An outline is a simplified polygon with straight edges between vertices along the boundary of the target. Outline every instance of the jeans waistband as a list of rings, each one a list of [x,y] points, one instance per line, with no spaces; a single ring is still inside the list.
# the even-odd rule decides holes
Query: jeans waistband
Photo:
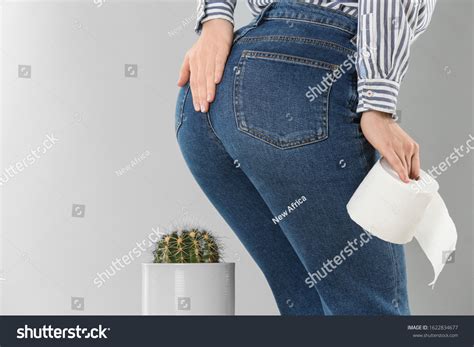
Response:
[[[329,8],[314,4],[287,0],[285,1],[279,1],[271,3],[262,11],[257,19],[257,23],[262,20],[281,19],[294,20],[313,23],[335,27],[335,28],[349,33],[355,35],[357,31],[358,22],[356,17],[350,15],[345,13],[340,10]]]

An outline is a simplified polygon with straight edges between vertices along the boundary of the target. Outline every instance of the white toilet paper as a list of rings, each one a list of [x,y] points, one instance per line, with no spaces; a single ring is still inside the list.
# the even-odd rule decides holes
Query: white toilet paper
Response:
[[[347,205],[347,210],[351,219],[367,231],[379,238],[392,243],[403,244],[410,242],[413,238],[417,239],[421,247],[431,263],[434,271],[434,280],[428,285],[434,285],[449,256],[455,249],[457,238],[456,228],[441,197],[438,192],[439,186],[435,179],[422,170],[419,180],[408,184],[401,181],[395,171],[391,169],[387,161],[382,158],[374,166],[356,190]]]

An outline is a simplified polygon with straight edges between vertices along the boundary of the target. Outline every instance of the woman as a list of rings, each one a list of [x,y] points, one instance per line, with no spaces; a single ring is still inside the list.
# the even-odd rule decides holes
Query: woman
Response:
[[[408,315],[409,311],[404,253],[403,247],[371,237],[349,218],[345,206],[353,193],[380,155],[385,157],[404,183],[418,178],[420,169],[419,148],[415,141],[399,127],[394,118],[400,82],[407,71],[410,45],[428,26],[436,0],[373,0],[247,1],[256,17],[250,24],[233,33],[233,12],[236,0],[200,1],[197,30],[202,35],[185,56],[178,83],[181,88],[176,111],[176,131],[181,150],[190,169],[202,189],[242,242],[263,272],[272,290],[282,315],[336,315],[353,314]]]

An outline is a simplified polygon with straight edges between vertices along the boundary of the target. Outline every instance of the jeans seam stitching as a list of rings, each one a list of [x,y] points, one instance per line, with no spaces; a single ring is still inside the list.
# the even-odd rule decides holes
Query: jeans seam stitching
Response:
[[[361,163],[365,168],[367,172],[370,170],[370,165],[368,159],[367,159],[364,147],[364,138],[365,138],[362,131],[360,129],[360,124],[357,124],[356,133],[357,138],[358,136],[358,141],[361,152],[361,154],[363,162]],[[362,138],[359,136],[362,135]]]
[[[279,61],[298,64],[310,67],[320,68],[331,71],[335,70],[340,66],[333,64],[308,58],[279,53],[251,50],[244,50],[242,53],[242,57],[245,59],[258,59],[274,61],[281,62]]]
[[[257,42],[262,41],[279,42],[283,41],[308,44],[315,46],[323,46],[343,53],[354,54],[358,51],[353,50],[328,41],[303,37],[290,36],[278,35],[270,35],[268,36],[260,36],[244,37],[238,42],[240,43],[256,41]]]
[[[211,131],[213,134],[215,138],[215,139],[220,146],[227,152],[224,145],[222,141],[217,134],[212,124],[212,122],[210,118],[211,116],[211,114],[210,109],[206,114],[207,122]]]
[[[392,271],[394,272],[395,278],[395,299],[397,302],[397,307],[396,305],[397,311],[400,315],[401,313],[398,302],[399,300],[399,273],[398,264],[396,260],[395,252],[392,243],[388,243],[391,251],[392,265]]]
[[[180,109],[179,119],[177,124],[176,126],[175,135],[177,138],[179,130],[183,122],[184,106],[188,96],[190,89],[190,85],[187,86],[185,93],[181,102]]]
[[[238,43],[241,39],[245,38],[246,35],[252,30],[256,28],[256,26],[252,26],[247,28],[238,35],[240,36],[236,36],[233,40],[233,45],[238,44]]]

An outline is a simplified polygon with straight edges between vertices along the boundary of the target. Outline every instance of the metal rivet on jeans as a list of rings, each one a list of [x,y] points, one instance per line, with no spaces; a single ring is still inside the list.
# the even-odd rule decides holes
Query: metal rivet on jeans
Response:
[[[393,306],[397,308],[398,308],[399,305],[397,300],[395,299],[393,299],[392,302]]]

